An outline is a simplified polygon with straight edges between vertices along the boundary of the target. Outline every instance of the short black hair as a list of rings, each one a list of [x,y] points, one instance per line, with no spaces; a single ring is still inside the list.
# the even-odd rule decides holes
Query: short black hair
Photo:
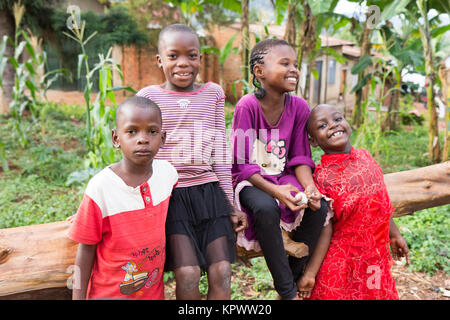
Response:
[[[321,107],[331,107],[335,108],[335,106],[329,104],[323,103],[325,104],[319,104],[315,106],[310,110],[310,114],[306,122],[305,128],[308,134],[311,136],[310,131],[310,121],[312,117],[313,113],[315,113],[315,111]]]
[[[133,106],[143,108],[151,108],[157,111],[158,114],[162,125],[162,115],[161,110],[157,104],[153,101],[150,99],[144,97],[138,96],[131,96],[133,97],[128,98],[119,105],[116,110],[116,127],[117,125],[120,112],[121,109],[128,106]]]
[[[172,24],[163,28],[159,34],[158,39],[158,53],[159,51],[161,42],[163,38],[166,33],[175,32],[186,32],[191,34],[195,36],[198,41],[200,48],[200,42],[199,38],[197,34],[193,29],[186,25],[182,24]]]
[[[261,85],[255,76],[253,69],[256,64],[264,64],[263,58],[266,56],[270,49],[274,47],[283,45],[290,46],[288,42],[284,40],[275,38],[269,38],[264,40],[257,43],[253,48],[251,52],[249,62],[250,66],[250,71],[253,77],[252,82],[255,89],[254,95],[259,99],[262,99],[265,95],[265,90],[261,86]]]

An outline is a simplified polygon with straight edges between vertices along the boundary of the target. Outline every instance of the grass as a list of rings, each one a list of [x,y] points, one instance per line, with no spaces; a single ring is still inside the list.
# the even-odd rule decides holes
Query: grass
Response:
[[[0,118],[0,135],[5,146],[6,156],[11,170],[4,172],[0,172],[0,213],[0,228],[14,227],[63,220],[67,217],[74,214],[81,200],[82,190],[74,187],[66,187],[65,182],[70,172],[82,167],[83,156],[85,152],[82,114],[79,107],[50,105],[45,118],[44,123],[46,134],[42,138],[41,127],[29,118],[25,119],[26,134],[30,139],[30,145],[25,149],[20,147],[12,122],[5,118]]]
[[[0,228],[5,228],[60,221],[75,213],[81,200],[83,190],[83,186],[66,186],[67,178],[71,172],[83,169],[83,159],[87,151],[84,130],[84,107],[50,104],[46,110],[44,122],[45,136],[41,135],[42,127],[29,118],[25,119],[26,134],[30,137],[30,146],[25,149],[18,144],[18,138],[10,119],[0,116],[0,140],[4,145],[10,171],[4,172],[0,169]],[[437,270],[443,270],[450,275],[449,251],[448,247],[449,239],[448,228],[450,224],[450,205],[420,211],[411,216],[407,216],[395,219],[410,248],[411,258],[410,270],[423,271],[431,274]],[[384,145],[389,146],[381,152],[379,163],[384,173],[407,170],[428,165],[426,156],[427,144],[427,132],[425,127],[416,126],[410,131],[404,130],[384,137]],[[233,265],[232,298],[237,300],[242,299],[275,299],[276,295],[270,274],[263,258],[252,259],[253,267],[249,268],[239,264]],[[226,118],[227,128],[231,126],[232,108],[226,108]],[[314,162],[319,162],[322,152],[317,148],[312,150]],[[201,293],[207,295],[207,281],[206,276],[201,279]],[[166,281],[173,281],[173,275],[167,274]]]

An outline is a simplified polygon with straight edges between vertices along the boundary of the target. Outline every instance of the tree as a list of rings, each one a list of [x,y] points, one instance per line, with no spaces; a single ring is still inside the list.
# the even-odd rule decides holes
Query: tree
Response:
[[[242,66],[242,79],[245,83],[249,83],[249,58],[250,54],[249,43],[249,0],[242,0],[241,3],[241,44]],[[245,85],[243,88],[244,91],[243,94],[246,94],[245,89]]]
[[[436,79],[436,73],[433,67],[433,62],[434,58],[431,41],[430,26],[428,16],[429,4],[423,0],[417,0],[416,3],[424,24],[418,23],[425,56],[425,74],[426,78],[427,104],[429,125],[428,154],[429,161],[435,163],[440,161],[440,151],[437,113],[434,98],[434,86]]]
[[[23,25],[27,26],[34,34],[39,34],[50,28],[49,22],[48,18],[53,10],[53,6],[62,0],[23,0],[18,2],[25,7],[24,15],[22,19]],[[13,6],[18,1],[10,0],[2,0],[0,3],[0,41],[5,35],[13,39],[15,34],[16,28],[14,17]],[[14,84],[14,80],[15,72],[14,67],[9,63],[5,63],[2,75],[1,73],[3,90],[0,94],[0,113],[8,113],[10,110],[9,104],[11,99],[12,88]],[[4,52],[6,57],[12,56],[14,51],[13,46],[8,42]]]

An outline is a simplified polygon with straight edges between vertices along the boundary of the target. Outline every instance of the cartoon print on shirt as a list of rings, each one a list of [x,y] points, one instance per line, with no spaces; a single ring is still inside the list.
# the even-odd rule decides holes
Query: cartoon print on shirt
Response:
[[[251,162],[258,164],[262,171],[266,175],[276,175],[281,174],[284,170],[286,162],[286,143],[284,139],[276,141],[271,138],[266,144],[258,139],[256,139],[254,143],[251,158]]]
[[[185,109],[187,109],[190,103],[190,100],[186,99],[179,99],[177,102],[180,108]]]
[[[160,275],[159,268],[154,268],[151,272],[145,271],[139,271],[142,266],[145,262],[147,260],[151,261],[159,257],[161,260],[161,250],[159,246],[151,251],[138,265],[132,260],[128,261],[127,264],[121,267],[126,273],[123,282],[119,284],[121,294],[129,295],[135,293],[145,286],[145,288],[149,288],[158,280]],[[143,252],[148,252],[148,250],[144,248]]]

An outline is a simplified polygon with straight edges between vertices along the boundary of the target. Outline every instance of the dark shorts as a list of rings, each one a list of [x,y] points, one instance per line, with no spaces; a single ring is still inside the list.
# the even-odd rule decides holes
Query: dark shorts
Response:
[[[211,264],[224,260],[233,262],[235,258],[235,242],[234,233],[230,219],[232,208],[227,198],[217,182],[188,187],[175,188],[170,200],[166,224],[166,259],[165,270],[173,270],[185,266],[199,266],[205,272]]]

